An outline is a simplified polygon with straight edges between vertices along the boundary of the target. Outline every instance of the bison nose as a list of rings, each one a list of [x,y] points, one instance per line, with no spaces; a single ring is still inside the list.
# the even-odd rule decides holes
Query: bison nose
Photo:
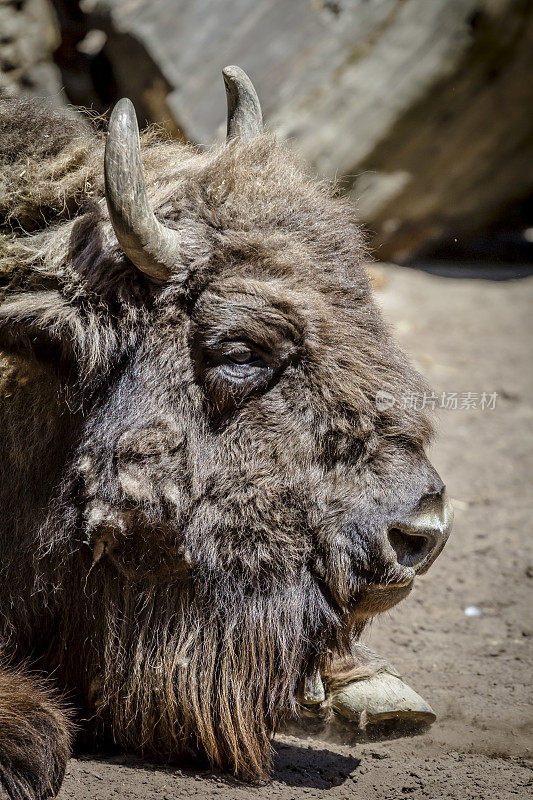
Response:
[[[444,487],[438,491],[429,493],[423,497],[415,511],[403,520],[396,522],[388,529],[388,539],[395,552],[398,563],[403,566],[413,568],[416,574],[422,574],[426,572],[441,552],[448,538],[451,529],[453,518],[453,509],[451,503],[447,498]]]

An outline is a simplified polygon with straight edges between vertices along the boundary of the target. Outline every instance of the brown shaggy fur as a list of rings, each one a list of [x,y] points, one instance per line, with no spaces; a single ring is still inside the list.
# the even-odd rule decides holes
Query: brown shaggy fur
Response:
[[[47,798],[55,795],[61,784],[70,752],[72,726],[67,713],[57,701],[49,688],[25,677],[22,673],[0,670],[0,797],[6,796],[18,800]]]
[[[375,393],[383,388],[398,398],[426,388],[391,339],[370,296],[361,235],[348,204],[332,196],[330,187],[307,178],[289,155],[268,135],[203,152],[146,134],[143,155],[149,198],[159,218],[182,233],[183,254],[166,286],[154,287],[123,255],[112,231],[103,197],[103,138],[91,129],[29,104],[0,103],[0,232],[0,543],[0,640],[13,664],[31,656],[37,668],[49,671],[87,713],[87,727],[98,740],[112,739],[147,756],[168,761],[195,751],[245,779],[268,775],[273,730],[295,707],[298,684],[304,676],[349,653],[364,622],[358,601],[376,584],[383,586],[405,578],[382,531],[441,483],[422,451],[431,434],[430,422],[419,411],[376,408]],[[237,366],[229,356],[235,347],[252,346],[258,361]]]

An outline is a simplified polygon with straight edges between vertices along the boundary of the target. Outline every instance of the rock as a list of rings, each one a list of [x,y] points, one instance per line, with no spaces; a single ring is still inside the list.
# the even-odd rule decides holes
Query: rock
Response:
[[[141,113],[199,142],[210,142],[216,129],[222,137],[226,105],[219,71],[228,63],[240,64],[252,77],[263,106],[266,121],[324,176],[336,177],[359,206],[363,218],[373,232],[380,259],[408,260],[441,240],[462,239],[488,227],[533,190],[533,117],[530,112],[533,95],[533,5],[527,0],[386,0],[371,3],[361,0],[265,0],[260,3],[238,0],[84,0],[88,27],[101,27],[109,38],[104,49],[119,90],[132,95]]]
[[[46,98],[55,105],[63,105],[68,101],[62,91],[60,73],[53,61],[53,53],[60,42],[60,34],[53,10],[48,0],[25,0],[25,2],[0,2],[0,96],[8,96],[31,94]]]
[[[533,80],[533,3],[522,0],[290,0],[195,0],[53,0],[62,37],[59,43],[47,0],[0,4],[1,41],[2,86],[61,97],[57,71],[50,58],[53,50],[69,100],[105,112],[123,95],[132,98],[141,122],[157,122],[172,135],[204,143],[224,136],[225,96],[220,70],[228,64],[239,64],[249,73],[259,93],[266,123],[322,175],[335,179],[356,203],[371,233],[379,260],[408,261],[444,243],[453,257],[463,243],[501,223],[533,190]]]

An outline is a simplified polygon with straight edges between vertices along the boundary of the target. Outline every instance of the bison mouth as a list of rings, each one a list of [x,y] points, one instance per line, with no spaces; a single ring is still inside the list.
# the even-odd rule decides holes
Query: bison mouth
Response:
[[[404,583],[400,583],[384,585],[369,585],[364,587],[359,590],[353,599],[350,617],[354,620],[362,621],[383,612],[388,611],[408,596],[412,589],[414,584],[414,579],[410,579]]]

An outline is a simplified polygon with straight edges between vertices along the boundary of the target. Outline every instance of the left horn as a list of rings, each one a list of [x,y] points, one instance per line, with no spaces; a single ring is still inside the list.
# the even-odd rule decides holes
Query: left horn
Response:
[[[261,109],[258,97],[252,82],[243,70],[236,66],[229,66],[223,69],[223,76],[225,84],[227,99],[227,140],[238,137],[244,140],[253,138],[263,132],[263,126]]]
[[[105,194],[111,222],[118,240],[124,252],[136,267],[154,281],[163,282],[169,278],[172,272],[171,265],[179,264],[180,236],[177,231],[166,227],[157,220],[149,204],[144,180],[141,155],[139,133],[134,107],[129,99],[123,98],[115,106],[111,115],[105,151]]]

